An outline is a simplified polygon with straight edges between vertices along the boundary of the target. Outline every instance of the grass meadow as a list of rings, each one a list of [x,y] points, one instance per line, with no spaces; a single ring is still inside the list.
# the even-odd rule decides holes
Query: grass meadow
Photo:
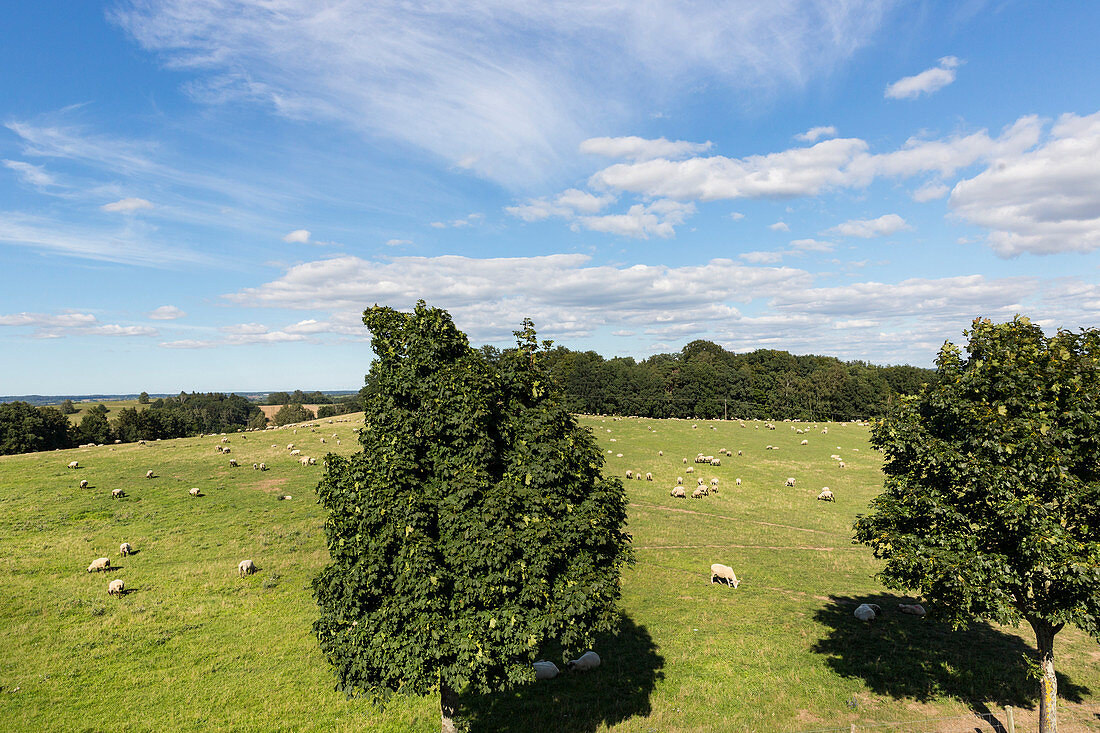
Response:
[[[108,420],[116,418],[119,410],[126,408],[135,408],[139,410],[145,409],[145,406],[140,404],[139,400],[137,398],[125,400],[81,401],[74,401],[73,405],[78,411],[67,416],[70,422],[77,426],[92,407],[101,404],[108,408]],[[60,404],[52,406],[59,407]]]
[[[1034,647],[1029,630],[977,624],[963,631],[894,612],[908,597],[885,589],[872,578],[878,565],[866,548],[850,543],[852,520],[882,488],[881,457],[868,446],[868,428],[855,424],[777,423],[774,432],[759,422],[582,418],[603,449],[608,473],[652,472],[654,481],[625,480],[637,563],[623,575],[622,628],[596,645],[604,664],[588,674],[566,674],[504,694],[463,698],[465,720],[471,731],[813,731],[864,726],[866,730],[967,731],[995,729],[965,715],[985,711],[1004,724],[1006,704],[1015,707],[1018,729],[1034,730],[1037,683],[1028,677],[1022,656]],[[439,729],[437,698],[394,696],[382,710],[339,693],[310,629],[316,614],[309,581],[327,561],[315,488],[322,466],[302,467],[285,447],[292,442],[307,456],[354,452],[361,413],[258,433],[230,434],[231,456],[215,452],[216,436],[0,457],[0,553],[5,565],[0,586],[0,729],[7,731],[321,730],[432,731]],[[1074,628],[1066,628],[1056,641],[1062,731],[1100,731],[1100,645]],[[720,479],[719,494],[696,500],[669,497],[678,475],[690,492],[698,477]],[[737,590],[710,583],[710,564],[730,564],[743,582]],[[851,617],[860,602],[878,602],[888,613],[870,628]],[[722,447],[735,452],[717,468],[691,463],[698,452],[716,456]],[[128,593],[119,599],[105,594],[112,578],[124,579]],[[242,580],[236,563],[252,558],[261,572]],[[90,561],[110,556],[110,573],[86,573]],[[835,504],[815,500],[824,485],[833,489]],[[122,559],[117,548],[125,540],[138,551]],[[914,720],[904,728],[866,725]],[[113,488],[123,488],[127,497],[111,499]]]

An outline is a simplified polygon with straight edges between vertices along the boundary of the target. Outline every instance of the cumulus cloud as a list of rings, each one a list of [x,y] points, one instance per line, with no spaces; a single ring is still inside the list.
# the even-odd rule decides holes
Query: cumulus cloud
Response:
[[[912,228],[902,217],[896,214],[886,214],[875,219],[865,220],[850,220],[833,227],[830,231],[841,236],[864,238],[871,238],[890,235],[903,230],[907,230]]]
[[[153,209],[153,204],[145,199],[132,197],[102,205],[101,209],[107,212],[114,213],[133,213],[142,210]]]
[[[792,252],[832,252],[835,248],[835,244],[830,242],[813,239],[799,239],[791,241],[790,245]]]
[[[955,69],[960,65],[959,59],[953,56],[947,56],[940,59],[938,66],[924,71],[916,75],[903,78],[887,86],[885,90],[885,97],[895,99],[914,99],[923,94],[931,94],[952,83],[956,77]]]
[[[73,312],[66,312],[54,314],[24,312],[16,314],[0,315],[0,326],[18,327],[32,329],[30,335],[34,338],[58,338],[66,336],[155,336],[159,335],[155,328],[140,326],[101,323],[93,314]]]
[[[55,184],[55,180],[43,167],[35,165],[22,161],[4,159],[2,162],[8,168],[13,171],[25,182],[36,187],[41,188],[47,187]]]
[[[1011,151],[999,157],[985,170],[972,178],[959,182],[952,191],[949,204],[955,215],[966,221],[989,229],[988,243],[1001,257],[1012,257],[1023,253],[1048,254],[1063,252],[1090,252],[1100,248],[1100,171],[1094,163],[1100,158],[1100,116],[1099,112],[1088,116],[1063,115],[1052,128],[1050,137],[1035,149]]]
[[[282,237],[282,240],[287,243],[309,244],[311,240],[311,231],[304,229],[299,229],[290,232]]]
[[[804,142],[813,143],[824,137],[834,137],[838,134],[835,126],[818,126],[810,129],[802,133],[794,135],[794,139]]]
[[[580,144],[579,149],[581,153],[633,160],[647,160],[657,158],[679,158],[708,151],[712,146],[711,142],[696,143],[687,141],[670,141],[662,137],[657,139],[649,139],[633,136],[626,137],[600,137],[587,139]]]
[[[692,203],[683,203],[665,199],[656,201],[648,205],[638,204],[632,205],[625,214],[609,214],[597,216],[578,216],[574,222],[585,229],[635,238],[648,239],[651,235],[663,238],[669,238],[675,235],[675,226],[683,223],[687,217],[696,212]]]
[[[778,221],[774,223],[767,226],[771,231],[778,231],[787,232],[791,231],[789,225],[782,221]]]
[[[162,342],[158,345],[163,348],[176,349],[194,349],[213,348],[219,345],[217,341],[208,340],[182,339],[180,340],[166,342]]]
[[[440,229],[449,228],[463,228],[478,224],[484,219],[484,215],[480,213],[471,213],[465,217],[445,222],[443,221],[435,221],[430,223],[431,227]]]
[[[750,251],[738,255],[739,258],[752,264],[775,264],[781,261],[785,253],[781,251]]]
[[[404,239],[389,239],[384,243],[388,246],[394,247],[395,246],[404,246],[413,244],[412,240]]]
[[[246,101],[292,118],[335,120],[372,138],[385,138],[418,147],[485,177],[511,184],[538,181],[562,165],[563,151],[574,151],[588,129],[607,130],[653,109],[654,102],[679,96],[689,79],[704,78],[730,89],[750,89],[757,95],[806,84],[828,74],[874,37],[889,6],[877,0],[790,0],[730,10],[725,4],[522,2],[479,0],[461,4],[437,4],[428,9],[393,0],[364,3],[319,4],[305,0],[285,0],[276,7],[237,0],[153,0],[116,6],[110,16],[146,49],[156,52],[168,67],[187,69],[193,80],[186,88],[196,98],[212,104]]]
[[[912,197],[915,201],[922,203],[945,197],[950,191],[950,187],[939,181],[929,181],[913,192]]]
[[[148,317],[155,320],[171,320],[184,317],[186,314],[183,310],[173,305],[164,305],[155,309],[148,314]]]

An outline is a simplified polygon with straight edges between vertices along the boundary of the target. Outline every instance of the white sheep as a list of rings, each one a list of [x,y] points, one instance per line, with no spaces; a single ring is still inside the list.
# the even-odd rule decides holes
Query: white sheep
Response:
[[[110,561],[108,557],[100,557],[93,561],[86,571],[90,573],[95,572],[105,571],[110,569]]]
[[[846,465],[844,461],[839,461],[838,464],[838,468],[844,469],[845,467],[846,469]]]
[[[259,465],[259,470],[261,471],[265,471],[267,470],[266,463],[261,462]]]
[[[229,461],[229,466],[232,467],[238,467],[238,463],[236,459],[231,458]]]
[[[659,456],[663,456],[663,451],[659,450],[658,453]]]
[[[84,489],[84,488],[88,488],[89,484],[87,479],[82,479],[79,483],[79,488]]]
[[[693,466],[689,466],[685,471],[687,473],[694,473],[695,470]]]
[[[194,497],[201,497],[202,494],[199,488],[195,487],[189,490],[189,494]]]
[[[79,468],[79,464],[78,461],[74,460],[69,463],[68,466],[69,469],[75,469]]]
[[[255,470],[259,470],[259,464],[254,462],[251,467]]]
[[[720,466],[721,462],[720,458],[714,457],[715,458],[711,458],[709,462],[713,466]]]
[[[711,565],[712,572],[711,579],[712,584],[720,580],[725,582],[727,585],[736,589],[740,582],[736,576],[732,568],[726,565],[716,563]]]
[[[653,476],[651,472],[647,472],[645,475],[645,480],[648,481],[653,481]]]
[[[310,458],[307,456],[303,456],[299,458],[299,463],[304,466],[308,466],[310,463]]]
[[[862,604],[854,610],[854,615],[858,620],[869,623],[875,621],[878,615],[881,614],[881,608],[875,604]]]
[[[295,450],[291,450],[290,455],[293,456],[297,456],[301,455],[301,450],[299,449],[293,449]]]
[[[628,469],[625,473],[625,478],[630,479],[634,478],[633,477],[633,471]]]
[[[742,456],[743,454],[742,450],[738,450],[737,453],[738,456]]]
[[[120,553],[122,557],[126,557],[133,552],[131,545],[127,542],[123,542],[120,546]]]
[[[121,498],[125,497],[125,493],[123,489],[117,488],[112,490],[112,498]]]
[[[559,669],[553,662],[547,661],[537,661],[533,663],[536,680],[546,680],[555,678],[559,673]]]
[[[678,485],[682,485],[683,483],[683,477],[679,477],[678,475],[677,479],[677,483]]]
[[[706,488],[701,485],[694,490],[691,497],[696,499],[704,497],[708,495],[708,492]]]
[[[125,585],[123,580],[116,578],[109,583],[107,594],[121,596],[125,593]]]
[[[675,498],[686,498],[686,492],[682,486],[676,486],[671,490],[670,495]]]
[[[320,443],[324,444],[326,442],[324,437],[320,438]]]
[[[922,617],[926,615],[926,611],[921,604],[898,604],[898,610],[902,613]]]
[[[239,573],[241,578],[253,574],[258,571],[254,563],[251,559],[247,559],[240,562],[238,566]]]
[[[805,439],[801,441],[800,445],[808,445],[808,440],[805,440]]]
[[[742,485],[742,479],[738,477],[738,478],[735,479],[735,485],[740,486]]]
[[[719,483],[719,479],[717,478],[712,478],[710,482],[712,486],[717,487]]]
[[[222,443],[229,443],[230,441],[228,437],[224,437],[220,439]]]
[[[833,493],[828,487],[824,487],[821,491],[817,497],[817,499],[823,501],[834,502],[835,500]]]
[[[229,447],[225,447],[222,451],[224,454],[228,454],[231,453],[231,449]]]
[[[146,474],[146,479],[150,479],[154,478],[154,471],[152,470],[148,470]]]
[[[792,477],[787,477],[785,485],[788,487],[794,487],[795,485],[795,479]]]
[[[597,653],[593,651],[587,651],[578,658],[567,663],[566,668],[571,671],[588,671],[594,669],[600,665],[601,661]]]

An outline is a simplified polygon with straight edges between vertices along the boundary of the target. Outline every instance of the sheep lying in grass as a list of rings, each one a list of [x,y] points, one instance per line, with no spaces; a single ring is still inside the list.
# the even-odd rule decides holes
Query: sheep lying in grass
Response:
[[[686,493],[685,489],[681,486],[676,486],[671,490],[670,495],[675,498],[686,498]]]
[[[122,596],[125,592],[125,585],[123,580],[116,578],[109,583],[107,592],[110,595]]]
[[[84,489],[84,488],[88,488],[89,484],[87,479],[82,479],[79,483],[79,488]]]
[[[110,560],[106,557],[101,557],[93,561],[88,568],[86,572],[98,572],[110,570]]]
[[[823,501],[834,502],[835,500],[833,493],[828,487],[824,487],[817,497],[818,500]]]
[[[854,610],[854,615],[858,620],[869,623],[875,621],[878,615],[882,613],[881,608],[875,604],[862,604]]]
[[[254,563],[251,559],[247,559],[240,562],[238,566],[239,573],[241,578],[253,574],[258,571]]]
[[[593,651],[587,651],[577,659],[571,661],[566,664],[566,668],[571,671],[588,671],[597,668],[601,662],[599,655]]]
[[[122,498],[126,496],[124,490],[120,488],[112,489],[112,498]]]
[[[716,563],[711,565],[711,583],[723,581],[729,586],[736,589],[740,582],[736,576],[732,568],[726,565]]]
[[[553,662],[547,661],[535,661],[533,665],[535,672],[535,680],[546,680],[555,678],[559,673],[559,669]]]
[[[921,604],[899,604],[898,607],[899,612],[906,614],[922,617],[926,615],[926,611]]]
[[[291,500],[293,496],[287,495],[281,495],[277,497],[277,501]]]
[[[120,546],[120,553],[122,557],[126,557],[133,552],[132,547],[128,542],[123,542]]]

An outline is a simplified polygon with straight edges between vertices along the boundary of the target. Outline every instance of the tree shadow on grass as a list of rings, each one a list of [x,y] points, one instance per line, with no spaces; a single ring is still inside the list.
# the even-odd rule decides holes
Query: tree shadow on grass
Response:
[[[897,609],[898,602],[913,602],[898,596],[884,594],[858,598],[831,596],[832,603],[816,612],[815,619],[830,629],[828,635],[816,642],[812,650],[827,657],[827,665],[843,677],[861,679],[876,694],[925,702],[941,697],[953,697],[980,711],[988,711],[987,705],[1031,707],[1038,701],[1039,684],[1029,673],[1025,657],[1035,659],[1035,648],[1018,637],[1003,632],[984,622],[975,622],[965,629],[954,631],[946,624],[929,617],[922,618],[901,614]],[[1058,673],[1058,698],[1078,703],[1092,691]],[[885,612],[872,624],[868,625],[855,619],[852,612],[861,603],[877,603]]]
[[[651,711],[650,698],[657,681],[663,678],[663,659],[646,629],[623,615],[618,632],[598,637],[594,648],[601,657],[601,667],[587,672],[571,672],[564,670],[556,678],[522,686],[508,692],[482,695],[464,695],[462,700],[463,717],[471,733],[512,730],[524,731],[585,733],[612,726],[635,716],[647,716]],[[547,656],[561,667],[559,658]]]

